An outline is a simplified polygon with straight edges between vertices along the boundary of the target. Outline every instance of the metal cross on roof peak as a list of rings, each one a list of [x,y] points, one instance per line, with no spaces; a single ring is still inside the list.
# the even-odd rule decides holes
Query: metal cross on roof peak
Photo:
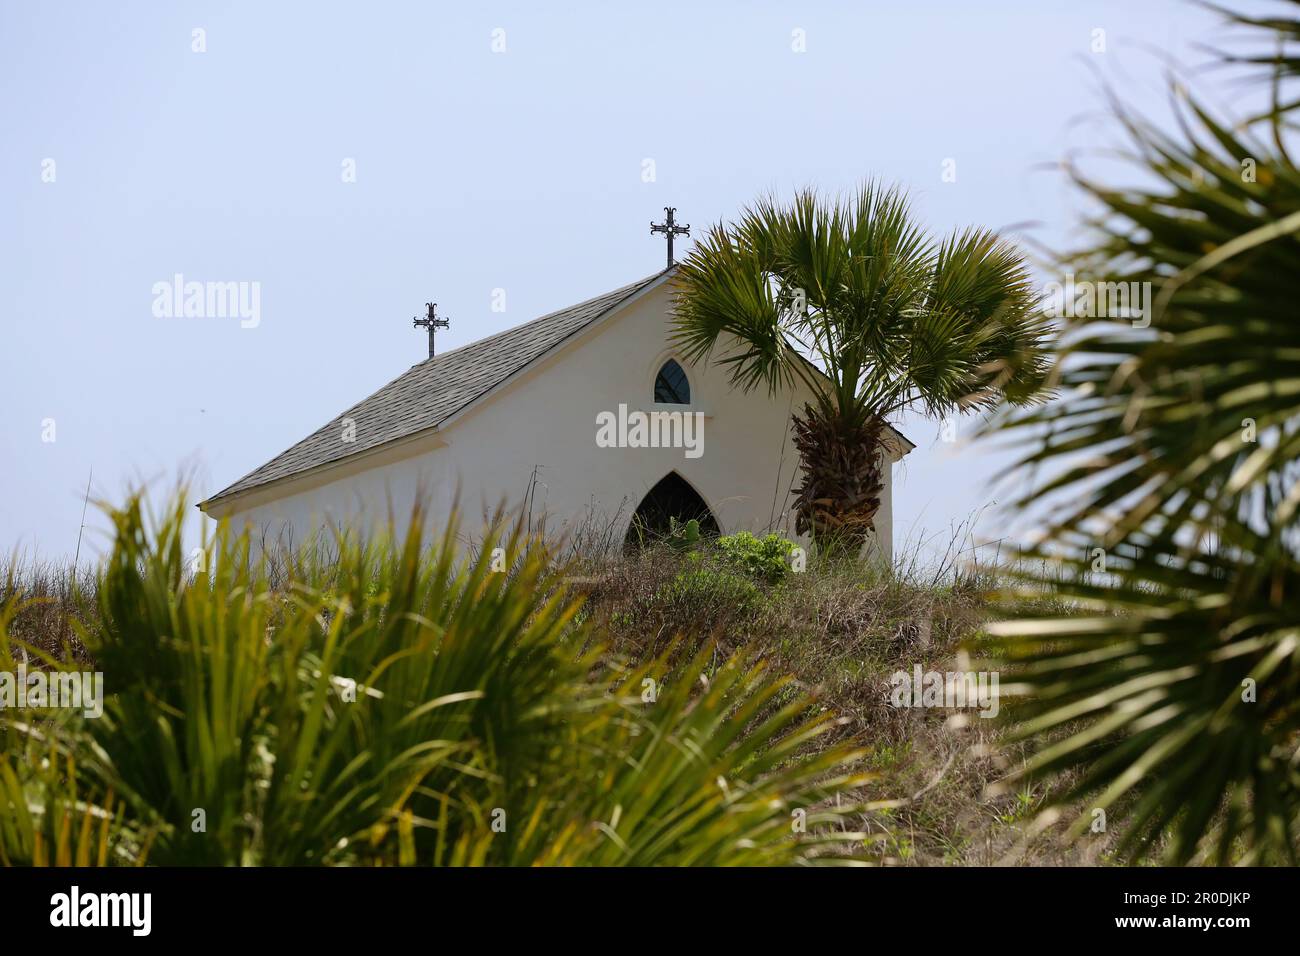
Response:
[[[436,314],[437,303],[426,303],[427,314],[425,318],[413,317],[413,328],[426,327],[428,334],[428,358],[434,357],[435,351],[435,328],[449,328],[449,318],[439,318]]]
[[[665,223],[657,224],[651,222],[650,227],[651,234],[660,233],[665,234],[667,241],[667,267],[671,267],[674,263],[673,253],[674,235],[689,235],[690,225],[681,226],[676,224],[674,219],[675,207],[664,207],[666,215]]]

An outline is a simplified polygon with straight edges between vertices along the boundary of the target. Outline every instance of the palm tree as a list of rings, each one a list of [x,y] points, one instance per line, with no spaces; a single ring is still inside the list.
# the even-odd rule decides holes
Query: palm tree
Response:
[[[1300,837],[1300,604],[1300,483],[1300,171],[1287,152],[1295,137],[1281,83],[1297,71],[1300,20],[1232,18],[1267,32],[1265,53],[1224,59],[1273,66],[1273,108],[1258,120],[1232,128],[1193,99],[1185,99],[1178,133],[1169,135],[1114,103],[1145,184],[1133,189],[1109,188],[1074,170],[1076,185],[1094,202],[1094,241],[1062,266],[1092,281],[1149,283],[1153,293],[1149,328],[1097,317],[1070,321],[1054,375],[1062,400],[1012,417],[1004,427],[1025,437],[1021,467],[1041,476],[1018,504],[1042,512],[1046,534],[1020,589],[1040,605],[1046,585],[1066,611],[1051,619],[1012,604],[1017,618],[992,627],[996,653],[1022,693],[1020,736],[1048,735],[1051,740],[1023,769],[1030,778],[1069,774],[1072,782],[1049,811],[1083,800],[1075,831],[1084,834],[1099,808],[1124,830],[1123,848],[1139,856],[1158,849],[1171,862],[1297,862]],[[1104,574],[1090,574],[1099,555]]]
[[[883,487],[880,442],[890,417],[913,407],[932,417],[989,408],[1005,399],[1021,403],[1036,393],[1044,375],[1047,322],[1039,315],[1024,258],[1013,245],[985,229],[967,229],[936,244],[920,230],[901,191],[870,183],[850,198],[824,202],[813,190],[800,191],[788,206],[766,198],[745,211],[737,224],[713,226],[680,266],[675,282],[674,340],[693,362],[718,354],[717,361],[729,370],[733,384],[747,391],[764,385],[772,392],[801,383],[812,397],[793,418],[794,442],[801,459],[802,485],[796,491],[797,532],[860,546],[871,530]]]

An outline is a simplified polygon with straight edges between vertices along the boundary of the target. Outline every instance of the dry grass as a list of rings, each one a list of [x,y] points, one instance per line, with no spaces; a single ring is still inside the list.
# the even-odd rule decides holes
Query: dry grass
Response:
[[[0,608],[17,596],[17,612],[9,626],[9,634],[44,654],[60,660],[72,660],[89,663],[91,656],[78,637],[73,622],[86,620],[96,612],[96,576],[84,568],[79,572],[70,565],[47,562],[31,562],[16,558],[0,565]]]
[[[855,563],[814,564],[778,583],[741,581],[713,561],[706,547],[692,556],[662,545],[624,558],[605,558],[568,569],[567,583],[587,593],[586,611],[609,637],[614,652],[636,662],[649,660],[677,640],[677,658],[685,661],[702,642],[713,641],[719,661],[741,646],[758,649],[774,671],[792,675],[797,688],[815,691],[822,703],[841,717],[840,738],[851,737],[870,748],[869,767],[878,777],[864,797],[871,801],[899,801],[899,805],[874,811],[863,820],[863,829],[878,835],[881,862],[925,865],[1014,863],[1028,865],[1081,864],[1106,861],[1114,839],[1102,833],[1082,843],[1063,843],[1056,830],[1030,836],[1027,823],[1048,795],[1041,787],[992,797],[985,789],[1004,776],[1020,751],[999,745],[1007,722],[980,718],[975,711],[895,708],[890,702],[891,675],[920,664],[925,671],[967,670],[974,666],[959,654],[976,643],[990,611],[983,597],[991,572],[956,561],[922,567],[913,560],[902,562],[903,572]],[[695,581],[689,588],[680,585],[685,574]]]

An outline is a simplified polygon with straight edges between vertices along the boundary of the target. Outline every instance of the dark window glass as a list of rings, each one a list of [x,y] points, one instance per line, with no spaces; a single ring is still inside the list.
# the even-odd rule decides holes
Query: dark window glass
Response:
[[[717,521],[700,495],[677,472],[670,472],[651,489],[637,507],[625,538],[625,551],[631,551],[672,534],[674,522],[683,524],[693,519],[698,521],[701,536],[719,536],[720,530]]]
[[[670,359],[662,366],[656,378],[654,388],[654,399],[655,403],[674,404],[690,404],[690,389],[689,382],[683,369],[675,360]]]

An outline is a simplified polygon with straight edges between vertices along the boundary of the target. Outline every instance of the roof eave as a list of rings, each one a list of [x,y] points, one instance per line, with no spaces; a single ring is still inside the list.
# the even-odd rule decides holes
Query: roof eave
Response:
[[[212,517],[222,517],[210,511],[211,507],[223,508],[233,502],[296,483],[309,482],[327,473],[362,464],[377,456],[385,455],[392,456],[394,452],[414,443],[428,443],[430,438],[435,438],[434,442],[424,451],[446,446],[446,442],[439,440],[435,437],[443,430],[444,422],[329,462],[324,462],[290,474],[276,477],[249,487],[231,491],[227,489],[197,504],[200,511]]]

